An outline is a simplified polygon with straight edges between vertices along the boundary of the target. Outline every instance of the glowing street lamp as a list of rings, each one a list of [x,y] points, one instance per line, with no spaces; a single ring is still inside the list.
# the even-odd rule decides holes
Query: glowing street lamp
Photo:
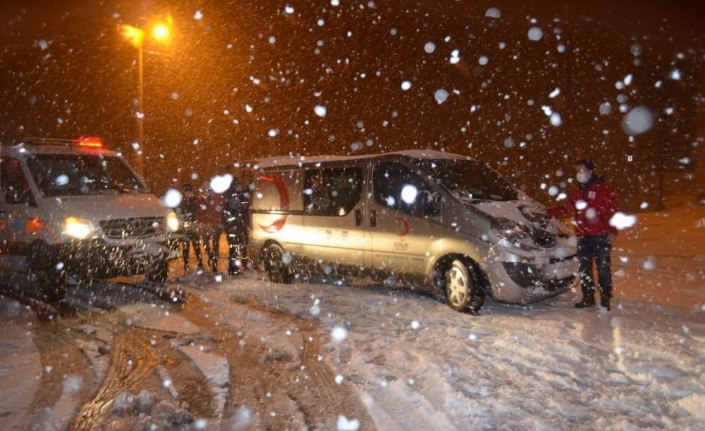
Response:
[[[152,34],[154,38],[159,40],[163,40],[169,37],[170,30],[169,27],[163,24],[159,24],[154,26],[152,30]]]
[[[144,125],[143,96],[144,91],[143,68],[143,50],[145,35],[145,31],[139,28],[128,25],[122,25],[122,35],[126,38],[138,49],[138,112],[136,116],[138,137],[137,142],[136,154],[134,166],[137,172],[142,175],[144,171],[143,153],[144,145]],[[170,26],[162,24],[157,24],[151,30],[151,37],[157,40],[166,40],[170,35]]]

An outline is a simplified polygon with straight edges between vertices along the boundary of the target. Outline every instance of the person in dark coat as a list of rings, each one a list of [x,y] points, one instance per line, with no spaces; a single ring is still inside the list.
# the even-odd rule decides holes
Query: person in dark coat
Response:
[[[249,190],[243,187],[239,179],[234,177],[230,187],[224,195],[224,204],[223,219],[224,227],[228,244],[229,256],[229,262],[228,271],[229,275],[236,275],[240,274],[247,269],[248,261],[248,245],[250,223],[249,222],[249,209],[250,197]]]
[[[552,217],[563,217],[572,216],[578,239],[577,252],[579,263],[580,280],[582,293],[582,300],[574,305],[577,308],[587,308],[596,306],[595,300],[594,261],[597,267],[598,281],[597,286],[600,291],[601,306],[609,310],[612,291],[611,260],[610,256],[612,245],[618,233],[617,229],[610,224],[611,219],[619,210],[619,205],[614,188],[595,172],[595,164],[589,160],[580,160],[575,163],[577,172],[576,176],[579,186],[571,192],[565,204],[548,209],[548,214]]]
[[[198,205],[197,199],[193,194],[193,189],[191,184],[186,183],[182,185],[183,198],[177,210],[177,214],[179,218],[182,229],[182,237],[181,235],[183,265],[184,271],[188,270],[190,254],[190,246],[192,245],[196,256],[199,268],[203,268],[200,236],[195,224]]]
[[[220,237],[223,231],[222,220],[222,207],[223,203],[222,194],[214,193],[209,184],[204,184],[200,189],[201,195],[198,199],[197,220],[210,267],[213,272],[217,273],[217,267],[219,255],[220,243]]]

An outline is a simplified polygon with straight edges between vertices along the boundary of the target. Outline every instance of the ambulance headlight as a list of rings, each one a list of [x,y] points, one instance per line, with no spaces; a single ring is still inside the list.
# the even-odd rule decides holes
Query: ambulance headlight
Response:
[[[179,226],[179,222],[176,213],[172,211],[167,216],[167,227],[173,232],[178,230]]]
[[[77,239],[84,239],[88,238],[92,236],[95,229],[92,222],[88,220],[76,217],[66,217],[64,225],[63,234],[66,236]]]

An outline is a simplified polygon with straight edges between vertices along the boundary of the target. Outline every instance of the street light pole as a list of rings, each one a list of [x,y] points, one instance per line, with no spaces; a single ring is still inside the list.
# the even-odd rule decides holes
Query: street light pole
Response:
[[[143,39],[142,37],[138,46],[138,112],[136,116],[137,126],[137,145],[135,157],[135,169],[142,177],[144,174],[144,160],[143,156],[144,140],[144,90],[143,67]]]
[[[143,49],[145,32],[141,29],[125,24],[122,28],[122,34],[131,41],[138,51],[138,112],[136,113],[137,137],[137,141],[134,145],[134,155],[133,162],[135,170],[142,176],[144,172],[143,165],[144,128],[143,93]]]
[[[122,25],[122,34],[131,41],[138,50],[138,112],[136,113],[137,131],[137,141],[135,144],[134,168],[140,175],[144,175],[144,149],[145,145],[144,126],[144,89],[143,66],[143,59],[145,32],[144,30],[128,25]],[[155,39],[165,39],[169,37],[169,26],[161,24],[154,27],[152,35]],[[171,25],[171,20],[169,17],[169,25]]]

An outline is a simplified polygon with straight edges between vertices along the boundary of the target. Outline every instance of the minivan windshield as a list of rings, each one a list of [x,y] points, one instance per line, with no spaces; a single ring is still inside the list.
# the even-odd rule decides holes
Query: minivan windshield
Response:
[[[473,160],[447,159],[417,159],[413,162],[430,175],[431,179],[448,190],[452,194],[460,199],[486,201],[509,201],[518,199],[517,192],[510,182],[486,164]]]
[[[43,196],[61,196],[132,193],[148,191],[145,185],[126,164],[120,157],[94,154],[35,154],[28,157],[26,161],[31,175]]]

